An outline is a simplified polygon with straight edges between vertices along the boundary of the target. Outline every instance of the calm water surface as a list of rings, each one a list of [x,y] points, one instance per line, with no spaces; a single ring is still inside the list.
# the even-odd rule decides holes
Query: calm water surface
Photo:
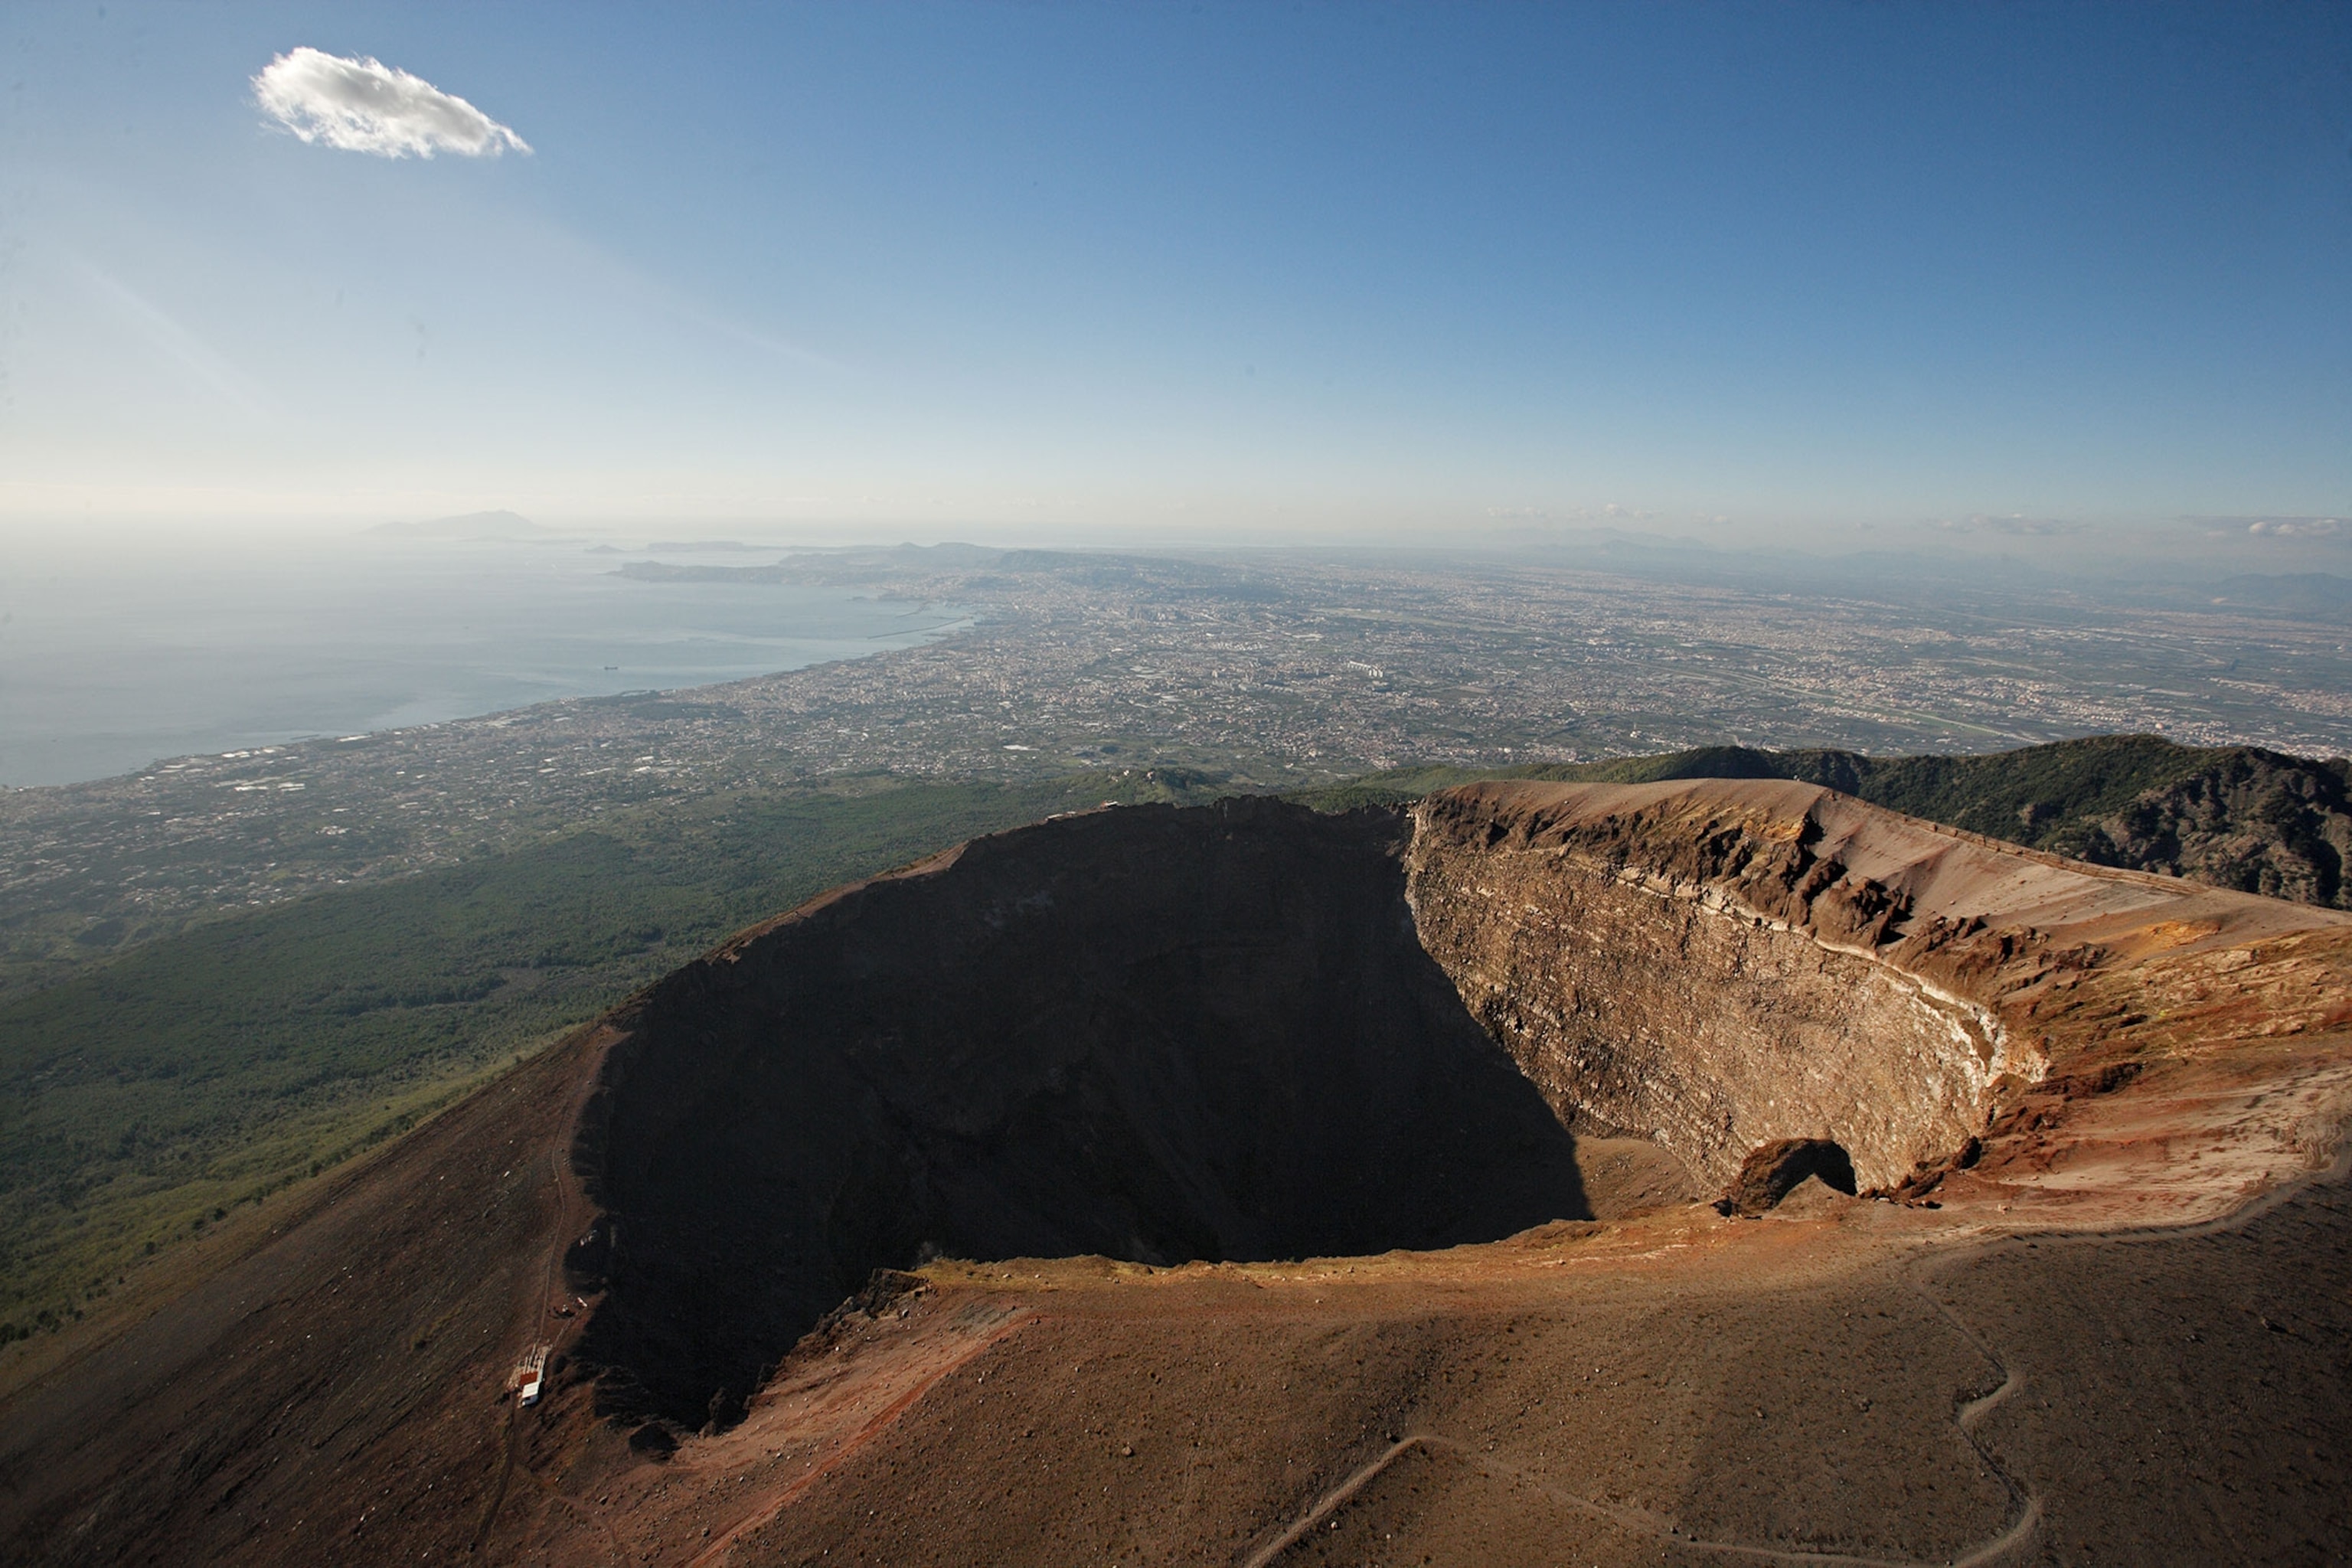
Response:
[[[964,622],[958,609],[776,584],[631,582],[614,574],[621,562],[659,555],[593,553],[581,543],[436,543],[365,539],[331,544],[195,551],[142,545],[15,542],[0,547],[0,785],[55,784],[122,773],[163,758],[475,716],[561,697],[712,683],[918,644]],[[694,555],[680,562],[760,562],[774,557]]]

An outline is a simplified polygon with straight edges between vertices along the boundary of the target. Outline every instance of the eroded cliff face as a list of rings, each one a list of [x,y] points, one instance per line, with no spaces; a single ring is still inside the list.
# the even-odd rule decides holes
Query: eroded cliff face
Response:
[[[2039,1075],[2037,1053],[2019,1050],[1985,1001],[1906,967],[1889,954],[1910,912],[1898,894],[1817,851],[1807,820],[1731,805],[1675,804],[1586,820],[1544,809],[1541,792],[1464,791],[1431,798],[1417,808],[1409,886],[1423,942],[1454,980],[1464,1001],[1570,1126],[1600,1125],[1654,1139],[1712,1181],[1727,1182],[1757,1144],[1781,1138],[1829,1138],[1845,1146],[1864,1185],[1890,1185],[1980,1130],[1998,1078]]]
[[[2326,1140],[2352,1083],[2341,1046],[2352,918],[2002,847],[1794,782],[1709,780],[1644,785],[1482,784],[1440,794],[1412,810],[1328,816],[1265,799],[1088,813],[983,839],[751,931],[624,1008],[575,1146],[575,1170],[601,1215],[569,1258],[575,1289],[599,1298],[578,1347],[608,1409],[689,1428],[728,1422],[803,1331],[876,1270],[946,1256],[981,1258],[1097,1254],[1152,1264],[1348,1255],[1483,1241],[1592,1212],[1575,1144],[1592,1134],[1648,1139],[1718,1192],[1759,1146],[1790,1139],[1838,1144],[1860,1184],[1918,1201],[1966,1188],[1996,1210],[2125,1194],[2147,1215],[2273,1181]],[[2194,1122],[2213,1140],[2194,1163],[2164,1152]]]
[[[2231,1075],[2291,1070],[2294,1089],[2266,1091],[2270,1110],[2231,1111],[2231,1154],[2249,1173],[2293,1167],[2338,1113],[2337,1068],[2252,1064],[2252,1041],[2308,1039],[2316,1063],[2347,1018],[2345,962],[2352,934],[2345,917],[2138,872],[2095,868],[1904,817],[1813,784],[1712,779],[1628,786],[1497,783],[1444,792],[1416,805],[1408,883],[1422,940],[1465,1002],[1570,1126],[1607,1125],[1654,1139],[1711,1181],[1727,1183],[1757,1145],[1782,1138],[1829,1138],[1848,1149],[1861,1184],[1920,1197],[1957,1170],[2005,1201],[2133,1187],[2158,1209],[2195,1187],[2155,1153],[2201,1116],[2243,1089]],[[2135,1081],[2185,1096],[2114,1139],[2104,1174],[2090,1178],[2085,1106]]]

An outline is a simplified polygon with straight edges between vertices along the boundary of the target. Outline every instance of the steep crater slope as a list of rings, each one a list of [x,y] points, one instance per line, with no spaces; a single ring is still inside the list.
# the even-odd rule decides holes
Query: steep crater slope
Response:
[[[13,1562],[671,1561],[1259,1561],[1512,1559],[1703,1563],[1731,1553],[1943,1562],[2044,1519],[2043,1554],[2081,1541],[2238,1542],[2242,1558],[2345,1540],[2337,1417],[2347,1209],[2342,1178],[2293,1186],[2336,1154],[2352,1102],[2352,916],[1989,845],[1801,784],[1717,780],[1622,787],[1525,784],[1455,792],[1402,815],[1320,817],[1269,804],[1087,814],[982,841],[751,931],[400,1141],[215,1231],[161,1300],[59,1344],[0,1390],[0,1557]],[[1479,1237],[1604,1204],[1594,1128],[1645,1131],[1720,1176],[1743,1144],[1825,1138],[1880,1173],[1923,1148],[1892,1205],[1803,1196],[1753,1222],[1688,1205],[1624,1223],[1538,1227],[1490,1246],[1246,1269],[934,1263],[905,1299],[869,1292],[794,1354],[739,1426],[653,1464],[595,1406],[706,1425],[876,1263],[914,1263],[926,1250],[1267,1257]],[[543,1361],[553,1383],[525,1407],[512,1378]],[[1916,1124],[1884,1114],[1887,1092],[1913,1092]],[[1873,1037],[1920,1054],[1877,1068]],[[1991,1268],[1974,1247],[2022,1230]]]
[[[658,984],[629,1009],[581,1131],[579,1168],[604,1216],[568,1259],[580,1289],[606,1289],[581,1346],[606,1408],[693,1427],[728,1418],[803,1331],[875,1270],[942,1255],[981,1258],[1097,1253],[1153,1263],[1355,1254],[1486,1240],[1587,1211],[1570,1136],[1473,1019],[1418,942],[1403,892],[1404,816],[1379,810],[1330,817],[1259,799],[1201,809],[1140,807],[1073,816],[974,842],[900,875],[842,891],[743,937]]]
[[[1842,1145],[1861,1185],[1919,1197],[1952,1173],[2048,1185],[2032,1163],[2079,1136],[2056,1131],[2087,1102],[2149,1073],[2172,1083],[2197,1062],[2239,1061],[2231,1074],[2290,1073],[2298,1086],[2231,1134],[2248,1175],[2304,1163],[2343,1097],[2341,1064],[2291,1065],[2288,1047],[2247,1054],[2245,1039],[2316,1037],[2344,1024],[2343,962],[2352,926],[2343,916],[2137,872],[2091,867],[1895,815],[1814,784],[1717,780],[1630,784],[1484,784],[1441,793],[1417,805],[1409,886],[1423,942],[1566,1124],[1649,1137],[1712,1184],[1732,1182],[1750,1152],[1781,1139],[1822,1139]],[[2149,1199],[2179,1173],[2152,1167],[2133,1179]]]
[[[2157,1062],[2245,1032],[2251,1007],[2270,1037],[2333,1026],[2346,917],[2005,847],[1796,783],[1704,781],[1642,785],[1482,784],[1433,795],[1412,809],[1324,816],[1267,800],[1086,813],[989,838],[796,910],[670,977],[626,1007],[577,1139],[575,1166],[601,1216],[567,1257],[575,1289],[600,1297],[578,1348],[605,1411],[690,1429],[729,1423],[803,1332],[876,1270],[928,1260],[1098,1254],[1146,1263],[1345,1256],[1495,1239],[1544,1221],[1590,1215],[1576,1138],[1638,1136],[1719,1188],[1761,1144],[1821,1140],[1861,1184],[1921,1199],[1948,1177],[2074,1195],[2105,1185],[2170,1202],[2176,1169],[2049,1172],[2081,1154],[2080,1107]],[[2259,1184],[2303,1161],[2301,1121],[2332,1113],[2336,1067],[2228,1134],[2233,1169]],[[2127,1164],[2162,1144],[2118,1134]],[[2194,1180],[2221,1191],[2226,1163],[2206,1163]]]
[[[1413,854],[1412,892],[1424,940],[1459,983],[1465,1004],[1512,1053],[1566,1122],[1601,1123],[1654,1139],[1719,1184],[1733,1178],[1748,1151],[1771,1139],[1820,1136],[1843,1144],[1864,1186],[1888,1187],[1980,1130],[1996,1088],[2039,1078],[2047,1063],[2036,1047],[2020,1044],[1983,999],[1982,975],[1933,961],[1966,931],[1922,911],[1890,865],[1851,867],[1838,850],[1856,847],[1884,862],[1916,827],[1880,812],[1869,845],[1824,845],[1815,787],[1750,784],[1738,803],[1692,800],[1689,786],[1471,786],[1423,803]],[[1976,851],[2001,875],[2020,859]],[[1932,847],[1970,853],[1948,838]]]

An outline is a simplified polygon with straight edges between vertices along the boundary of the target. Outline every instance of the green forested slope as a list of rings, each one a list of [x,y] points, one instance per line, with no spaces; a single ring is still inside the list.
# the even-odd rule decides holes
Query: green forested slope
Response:
[[[194,1233],[222,1214],[412,1124],[418,1115],[740,928],[833,886],[899,865],[965,838],[1116,796],[1165,797],[1148,777],[1108,784],[1099,776],[1018,788],[984,784],[898,785],[872,793],[710,802],[571,834],[456,868],[323,895],[159,940],[51,988],[0,1005],[0,1339],[58,1321],[151,1250]]]

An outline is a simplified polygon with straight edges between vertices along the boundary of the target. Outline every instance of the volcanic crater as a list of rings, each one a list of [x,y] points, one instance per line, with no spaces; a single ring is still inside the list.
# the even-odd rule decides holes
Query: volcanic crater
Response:
[[[1328,816],[1265,798],[1081,813],[976,842],[753,929],[625,1008],[578,1134],[574,1164],[600,1215],[566,1256],[572,1288],[598,1302],[578,1347],[605,1413],[692,1431],[728,1426],[802,1336],[874,1273],[932,1260],[1098,1256],[1150,1265],[1339,1257],[1493,1241],[1545,1223],[1622,1214],[1615,1183],[1592,1192],[1580,1150],[1641,1148],[1646,1192],[1713,1196],[1759,1149],[1824,1150],[1831,1182],[1916,1199],[2050,1068],[2046,1035],[2003,1021],[2000,1002],[2021,987],[2062,985],[2094,956],[2033,938],[2179,892],[2072,868],[1873,811],[1803,784],[1762,784],[1719,802],[1680,789],[1473,788],[1397,808]]]
[[[605,1405],[694,1426],[729,1416],[805,1331],[878,1268],[909,1268],[940,1255],[975,1259],[1097,1254],[1154,1265],[1371,1253],[1491,1240],[1558,1217],[1590,1217],[1571,1134],[1469,1013],[1416,935],[1403,858],[1411,824],[1392,810],[1326,816],[1264,799],[1190,810],[1150,806],[1078,815],[977,842],[758,929],[657,985],[630,1010],[583,1123],[578,1164],[603,1216],[567,1259],[575,1288],[602,1297],[580,1353],[608,1371]]]
[[[972,842],[749,930],[398,1141],[208,1238],[179,1292],[89,1332],[0,1395],[0,1538],[22,1562],[442,1560],[711,1563],[1275,1563],[2330,1561],[2352,1550],[2341,1463],[2352,1442],[2341,1347],[2352,1334],[2352,915],[2023,851],[1787,782],[1702,780],[1641,785],[1484,784],[1336,816],[1268,800],[1086,812]]]

